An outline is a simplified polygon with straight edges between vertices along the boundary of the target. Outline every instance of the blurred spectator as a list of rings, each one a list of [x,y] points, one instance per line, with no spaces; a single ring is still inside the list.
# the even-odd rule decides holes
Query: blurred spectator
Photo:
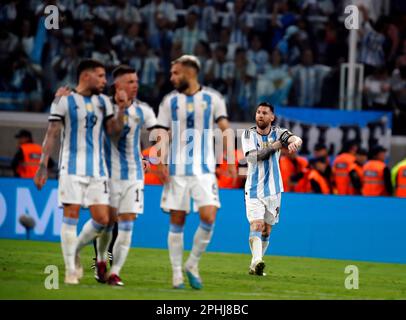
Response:
[[[96,43],[100,42],[101,36],[97,34],[96,35],[94,24],[92,20],[85,20],[82,25],[82,29],[79,33],[78,45],[79,51],[79,55],[83,58],[87,57],[90,58],[92,54],[95,49]]]
[[[31,132],[26,130],[20,130],[15,136],[18,140],[18,150],[12,159],[11,166],[15,176],[22,178],[33,178],[39,166],[40,159],[42,151],[41,145],[34,143]]]
[[[283,38],[278,42],[276,47],[280,51],[282,55],[284,60],[291,66],[298,64],[300,60],[301,45],[299,35],[299,30],[297,26],[291,26],[287,29]]]
[[[375,69],[373,74],[366,77],[364,87],[364,91],[368,108],[372,110],[386,110],[391,109],[389,102],[391,86],[391,81],[387,73],[386,68],[382,67]]]
[[[243,160],[245,157],[241,150],[235,150],[235,164],[237,171],[238,175],[234,177],[231,177],[228,170],[227,155],[227,151],[224,147],[222,161],[220,164],[217,164],[216,173],[218,183],[218,187],[224,189],[234,189],[243,188],[244,186],[246,175],[240,175],[240,171],[239,168],[246,167],[246,164],[242,166]]]
[[[150,34],[148,39],[150,47],[154,50],[156,54],[160,56],[161,64],[165,74],[169,74],[170,69],[171,65],[171,59],[170,54],[173,41],[173,31],[169,29],[169,22],[165,15],[159,12],[158,11],[155,18],[156,20],[156,24],[157,28],[155,33]]]
[[[365,75],[370,75],[376,67],[380,67],[384,66],[385,62],[384,44],[386,39],[384,33],[385,32],[384,27],[385,27],[383,19],[378,20],[372,27],[372,23],[369,18],[367,9],[364,6],[359,8],[363,15],[364,19],[363,25],[360,30],[360,44],[358,62],[365,64]]]
[[[394,166],[391,172],[392,184],[395,189],[395,196],[400,197],[406,197],[406,158],[405,158]]]
[[[41,112],[43,107],[42,98],[42,86],[41,82],[42,70],[40,66],[32,64],[26,55],[23,51],[16,51],[10,58],[10,63],[11,69],[9,82],[11,86],[11,91],[18,92],[25,95],[26,101],[25,110],[28,111]]]
[[[116,4],[112,12],[112,21],[116,23],[118,27],[122,30],[126,28],[130,24],[134,23],[141,24],[142,21],[140,13],[138,9],[130,4],[127,0],[116,0],[115,2]]]
[[[231,32],[230,29],[226,28],[222,28],[220,32],[219,42],[211,43],[212,52],[213,51],[220,45],[225,46],[227,49],[227,53],[226,60],[231,61],[233,61],[235,57],[235,53],[238,47],[238,44],[230,41],[230,36]]]
[[[147,22],[147,30],[149,35],[153,34],[157,32],[157,28],[156,21],[155,17],[158,12],[164,15],[168,20],[169,29],[173,29],[175,27],[177,20],[175,6],[171,3],[167,1],[159,0],[153,0],[149,3],[140,9],[143,20]]]
[[[282,63],[282,58],[279,51],[275,49],[272,54],[271,59],[271,63],[267,63],[265,66],[265,74],[258,76],[257,87],[257,101],[266,101],[274,105],[283,105],[287,103],[287,99],[292,82],[287,65]]]
[[[247,55],[248,59],[249,59],[255,63],[257,72],[257,75],[262,75],[265,71],[265,67],[268,62],[268,52],[262,48],[262,43],[261,39],[259,35],[255,35],[252,37],[250,49],[247,51]]]
[[[31,29],[31,25],[30,20],[26,19],[22,22],[21,26],[20,35],[20,45],[23,50],[27,56],[30,56],[34,46],[34,37]]]
[[[182,50],[183,54],[194,54],[195,47],[198,41],[207,41],[207,37],[206,32],[198,28],[197,21],[199,13],[197,7],[192,7],[188,9],[186,16],[186,26],[182,28],[176,29],[173,41],[181,45]]]
[[[274,2],[273,10],[272,11],[272,15],[270,23],[271,23],[270,29],[273,30],[273,35],[271,43],[271,48],[268,48],[273,50],[276,45],[283,39],[288,40],[292,35],[292,30],[297,30],[291,28],[289,32],[288,29],[289,27],[294,25],[296,21],[296,16],[291,10],[290,3],[287,1],[281,1],[277,2]],[[281,50],[284,55],[285,53],[282,48],[278,48]]]
[[[319,105],[321,98],[321,90],[324,79],[330,71],[330,67],[322,65],[314,64],[313,52],[308,49],[304,51],[301,64],[292,68],[293,87],[292,98],[292,104],[305,107],[313,107]]]
[[[256,91],[256,69],[255,65],[252,61],[247,58],[245,49],[239,48],[236,52],[235,61],[234,66],[235,64],[234,74],[233,99],[236,99],[232,103],[235,107],[235,113],[240,121],[250,121],[252,118],[252,113],[254,112],[249,106],[255,105]]]
[[[219,45],[214,51],[213,58],[207,61],[205,71],[205,83],[215,88],[222,94],[227,96],[229,88],[232,84],[234,73],[234,63],[226,60],[227,49],[224,45]]]
[[[389,169],[386,165],[384,161],[385,161],[386,149],[381,146],[374,146],[370,151],[369,161],[367,161],[363,167],[362,191],[362,195],[367,196],[387,196],[392,195],[393,188],[391,181],[391,174]]]
[[[406,122],[406,65],[402,65],[397,69],[395,69],[392,75],[391,82],[392,96],[394,105],[393,134],[399,134],[406,135],[406,126],[404,125]]]
[[[143,150],[142,153],[144,159],[148,160],[150,164],[149,170],[144,174],[144,180],[146,185],[162,185],[162,183],[160,177],[160,172],[158,169],[159,157],[158,159],[157,152],[155,146],[152,146],[148,148]]]
[[[92,53],[91,58],[95,60],[100,61],[105,67],[107,72],[109,72],[113,70],[116,66],[120,64],[120,62],[116,53],[112,48],[109,41],[105,38],[101,38],[96,44],[96,47],[94,52]]]
[[[208,1],[202,0],[196,0],[196,4],[194,7],[197,11],[199,19],[198,20],[198,25],[199,29],[204,31],[208,36],[210,41],[215,41],[217,35],[215,31],[215,26],[219,23],[219,19],[217,11],[215,7],[211,5],[208,5]]]
[[[353,190],[353,194],[356,195],[361,195],[363,171],[362,172],[363,165],[367,162],[368,158],[368,154],[367,150],[360,148],[359,148],[356,154],[356,160],[350,166],[349,170],[349,174],[351,182],[351,186]]]
[[[62,86],[67,86],[73,88],[77,82],[76,72],[77,66],[81,60],[77,54],[77,49],[73,46],[66,46],[62,54],[58,56],[56,56],[52,62],[52,67],[55,74],[57,80],[55,84],[55,88],[58,88]]]
[[[319,158],[321,157],[325,158],[326,162],[325,160],[327,166],[324,174],[328,181],[331,181],[332,173],[331,160],[330,162],[329,152],[327,146],[323,143],[317,143],[314,147],[313,153],[313,157],[315,158]]]
[[[326,172],[328,164],[327,163],[325,157],[318,157],[310,160],[310,164],[311,168],[308,177],[311,192],[319,194],[331,194],[331,187],[329,181],[326,177]]]
[[[199,41],[196,45],[194,53],[195,56],[199,59],[201,67],[200,69],[198,78],[200,83],[205,83],[205,74],[206,66],[208,62],[211,58],[211,50],[209,44],[205,41]]]
[[[355,190],[353,189],[350,177],[350,170],[353,169],[352,165],[356,160],[356,156],[358,149],[358,142],[354,140],[348,142],[344,145],[343,149],[333,162],[332,175],[334,193],[341,195],[351,195],[355,194]]]
[[[281,150],[280,167],[284,189],[285,192],[307,192],[306,186],[308,171],[308,167],[309,163],[307,159],[298,155],[295,153],[289,153],[287,149],[284,148]]]
[[[159,75],[162,72],[160,64],[159,59],[153,52],[149,47],[146,42],[142,42],[136,45],[136,55],[131,58],[129,62],[129,65],[134,68],[137,72],[139,79],[139,99],[145,101],[152,105],[155,105],[155,99],[159,96],[159,91],[162,85],[163,84]]]
[[[137,44],[143,41],[143,40],[140,34],[140,23],[132,23],[128,25],[128,26],[124,34],[118,34],[111,38],[111,43],[119,56],[124,60],[129,60],[128,54],[134,50]]]
[[[1,65],[10,57],[11,53],[15,51],[17,49],[18,45],[18,37],[14,34],[10,32],[6,29],[4,25],[0,26],[0,61]]]
[[[254,25],[252,15],[245,10],[245,0],[235,0],[235,1],[232,7],[232,10],[225,15],[222,22],[222,27],[230,28],[231,32],[231,42],[238,44],[239,47],[248,48],[248,36],[250,32]]]

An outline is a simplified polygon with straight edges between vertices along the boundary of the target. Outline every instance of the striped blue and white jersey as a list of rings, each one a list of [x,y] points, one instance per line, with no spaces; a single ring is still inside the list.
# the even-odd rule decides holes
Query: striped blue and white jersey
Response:
[[[141,131],[142,127],[149,129],[156,125],[156,118],[153,109],[147,104],[136,99],[125,111],[124,118],[124,126],[120,135],[116,138],[111,138],[106,135],[105,146],[106,160],[110,178],[117,180],[130,180],[132,181],[139,180],[143,181],[144,177],[142,162],[142,152],[140,142]],[[114,105],[115,111],[117,111],[118,107]]]
[[[103,139],[104,133],[103,126],[106,119],[113,116],[113,107],[108,97],[102,94],[89,96],[83,96],[75,92],[56,100],[52,104],[49,118],[49,121],[63,121],[63,132],[61,136],[61,145],[59,165],[60,175],[66,174],[90,177],[107,177],[107,171],[103,146]]]
[[[283,184],[279,166],[280,150],[277,150],[268,160],[260,161],[254,163],[248,162],[248,166],[247,179],[245,185],[245,189],[246,197],[253,199],[260,199],[283,192]],[[244,155],[247,156],[250,151],[261,150],[274,142],[280,140],[283,133],[286,132],[291,133],[286,129],[284,129],[274,125],[268,135],[262,135],[257,132],[256,127],[253,127],[244,131],[241,138]]]
[[[214,154],[213,129],[214,123],[227,116],[226,106],[223,96],[215,90],[207,87],[202,87],[198,92],[190,96],[174,91],[165,96],[159,108],[158,122],[158,126],[164,127],[170,129],[172,133],[172,139],[170,148],[168,161],[169,165],[169,172],[171,176],[190,176],[199,175],[207,173],[214,173],[216,163]]]

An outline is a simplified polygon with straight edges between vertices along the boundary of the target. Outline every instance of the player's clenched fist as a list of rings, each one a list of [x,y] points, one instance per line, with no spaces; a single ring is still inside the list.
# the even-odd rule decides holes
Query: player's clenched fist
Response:
[[[40,191],[45,184],[47,180],[48,176],[48,172],[46,167],[42,164],[41,164],[38,169],[35,175],[34,179],[34,183],[39,191]]]
[[[298,137],[295,137],[295,141],[291,142],[288,146],[288,149],[290,153],[292,153],[297,152],[300,148],[302,144],[302,140]]]
[[[127,105],[128,107],[129,103],[127,94],[124,90],[120,89],[116,92],[115,96],[115,100],[118,106],[121,110],[124,110]]]

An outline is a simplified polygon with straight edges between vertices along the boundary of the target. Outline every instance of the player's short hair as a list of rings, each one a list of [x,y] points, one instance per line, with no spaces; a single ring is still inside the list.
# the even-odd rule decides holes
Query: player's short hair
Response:
[[[115,79],[125,74],[134,73],[137,71],[133,68],[127,65],[119,65],[112,71],[112,75],[114,79]]]
[[[198,72],[200,71],[201,65],[199,60],[196,56],[190,55],[183,55],[173,61],[172,60],[172,65],[179,63],[183,65],[184,66],[192,67],[193,68]]]
[[[264,101],[265,102],[261,102],[257,105],[256,110],[260,107],[266,107],[271,108],[269,109],[273,112],[271,113],[274,113],[274,107],[273,105],[269,103]]]
[[[314,151],[319,151],[325,149],[327,149],[327,146],[323,143],[317,143],[314,148]]]
[[[96,60],[92,59],[82,59],[78,65],[77,70],[77,76],[78,80],[80,76],[84,71],[90,70],[93,70],[97,68],[101,68],[105,69],[105,68],[104,64]]]

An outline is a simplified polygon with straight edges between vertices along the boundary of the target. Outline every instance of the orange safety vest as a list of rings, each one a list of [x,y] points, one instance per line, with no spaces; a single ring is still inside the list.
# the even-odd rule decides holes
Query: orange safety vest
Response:
[[[396,186],[395,195],[398,197],[406,197],[406,164],[405,166],[401,166],[398,171],[396,179]]]
[[[355,170],[356,173],[360,179],[362,184],[363,170],[363,168],[356,162],[355,162],[350,165],[349,172],[350,172],[353,170]],[[350,189],[350,193],[348,194],[355,195],[359,195],[360,193],[355,189],[354,188],[351,183]]]
[[[311,169],[308,178],[310,184],[310,180],[315,180],[319,185],[321,189],[322,194],[330,194],[330,187],[326,178],[319,173],[316,169]]]
[[[42,150],[42,146],[34,143],[25,143],[20,146],[23,154],[23,161],[18,164],[16,171],[19,177],[24,178],[32,178],[34,177],[39,166]]]
[[[144,158],[148,158],[150,163],[150,169],[144,175],[144,183],[147,185],[162,185],[162,183],[158,175],[158,167],[155,163],[154,165],[154,160],[156,160],[153,155],[156,155],[156,149],[152,146],[142,151],[142,154]],[[151,153],[151,157],[150,159],[150,155]]]
[[[333,182],[334,182],[337,194],[342,195],[349,195],[354,194],[354,190],[351,184],[351,180],[349,176],[351,165],[355,162],[356,158],[355,156],[349,153],[343,153],[338,155],[335,160],[333,164]]]
[[[229,176],[228,171],[227,164],[228,166],[226,159],[225,160],[223,156],[223,162],[217,167],[216,172],[218,184],[219,189],[220,188],[233,189],[242,188],[244,184],[244,181],[240,178],[237,176],[234,180],[233,178]],[[242,152],[243,151],[237,150],[235,152],[235,163],[238,174],[238,165],[240,160],[244,159],[244,156]]]
[[[388,195],[385,187],[384,178],[384,170],[386,166],[384,162],[376,160],[369,160],[363,167],[363,171],[362,180],[363,184],[362,189],[362,195],[367,196],[383,196]]]
[[[290,178],[291,176],[302,172],[304,173],[305,168],[308,166],[308,162],[306,158],[302,157],[297,157],[298,166],[296,167],[290,158],[286,156],[281,156],[279,164],[280,164],[280,168],[284,189],[285,192],[306,192],[304,185],[304,178],[300,179],[296,184],[291,183]]]

